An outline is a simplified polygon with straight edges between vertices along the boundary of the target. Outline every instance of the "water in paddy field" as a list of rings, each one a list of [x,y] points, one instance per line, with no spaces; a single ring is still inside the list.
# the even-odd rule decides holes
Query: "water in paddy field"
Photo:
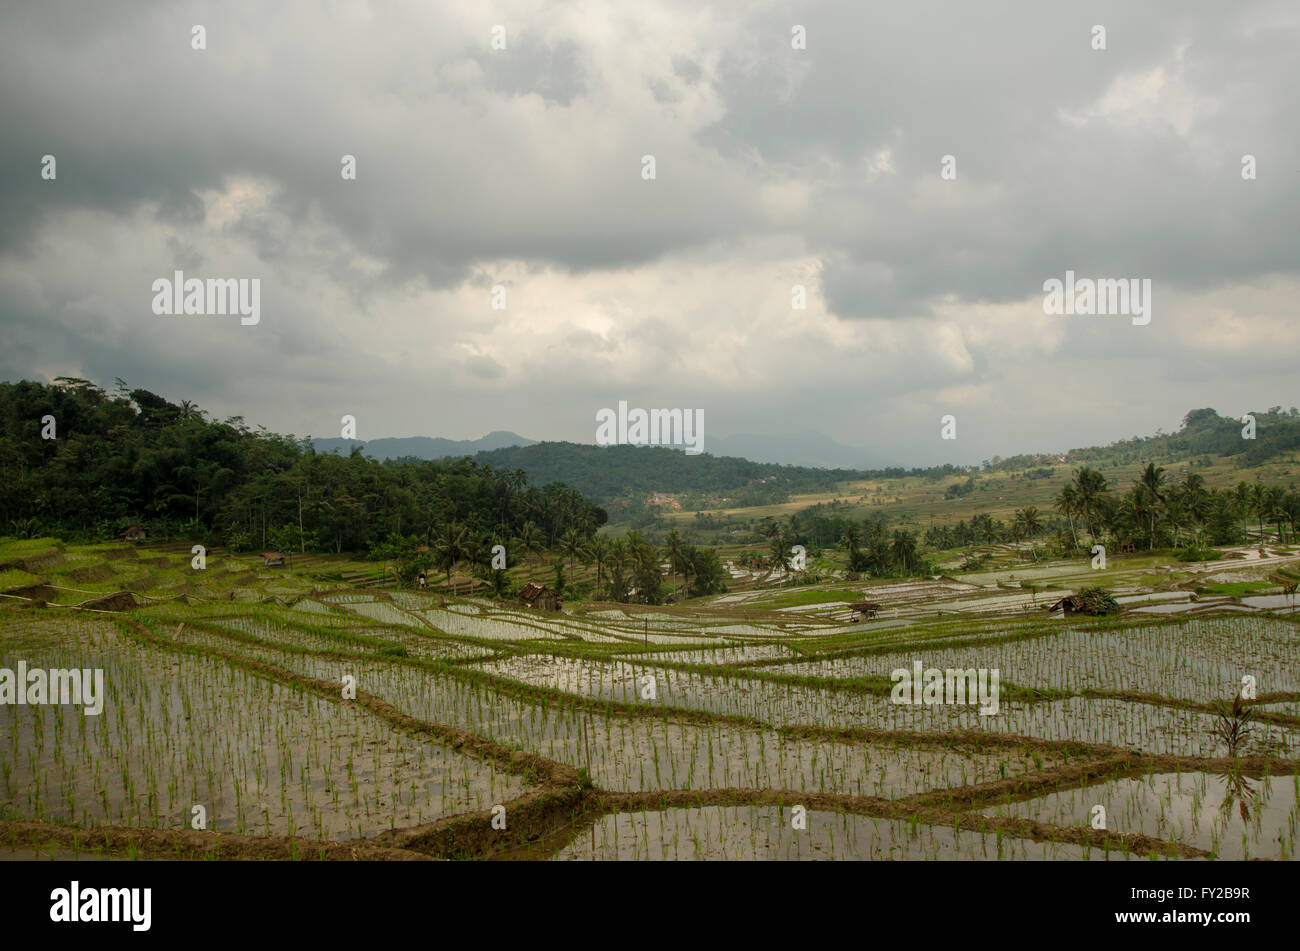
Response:
[[[595,860],[599,861],[766,860],[986,860],[1103,859],[1102,851],[1094,849],[1088,854],[1078,845],[1036,842],[942,826],[829,812],[807,811],[805,828],[797,828],[791,807],[763,806],[720,806],[611,814],[599,819],[553,856],[557,860]]]
[[[1221,859],[1233,860],[1259,858],[1293,860],[1300,831],[1300,776],[1280,776],[1260,779],[1205,773],[1163,774],[1117,780],[984,810],[984,815],[1021,817],[1062,826],[1088,825],[1096,805],[1105,807],[1106,829],[1119,833],[1139,833],[1204,849]]]

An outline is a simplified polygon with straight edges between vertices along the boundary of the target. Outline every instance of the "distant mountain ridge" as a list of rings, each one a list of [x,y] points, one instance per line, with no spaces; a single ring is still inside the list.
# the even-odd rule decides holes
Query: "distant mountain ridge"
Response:
[[[707,451],[713,455],[744,458],[754,462],[824,468],[871,469],[884,465],[885,461],[871,450],[845,445],[817,431],[767,436],[752,434],[738,434],[730,436],[710,436],[706,442]]]
[[[850,479],[919,475],[936,480],[979,468],[965,465],[940,465],[921,468],[879,464],[866,450],[857,450],[816,432],[782,436],[709,436],[706,453],[692,456],[668,447],[611,446],[533,440],[508,431],[496,431],[474,441],[425,437],[385,438],[366,442],[338,439],[314,439],[317,452],[348,451],[360,444],[365,455],[381,460],[408,457],[430,459],[469,456],[479,463],[507,469],[522,469],[534,484],[561,482],[608,507],[660,493],[683,496],[687,504],[722,498],[737,506],[783,502],[793,493],[825,490]],[[996,457],[987,468],[1008,470],[1060,464],[1104,466],[1143,461],[1167,462],[1199,455],[1231,456],[1253,466],[1300,448],[1300,411],[1275,408],[1254,414],[1258,433],[1243,439],[1243,421],[1206,409],[1190,410],[1177,432],[1115,441],[1109,445],[1072,449],[1064,453],[1024,454],[1005,459]]]
[[[320,438],[311,440],[316,452],[348,455],[354,447],[361,447],[364,455],[380,460],[410,457],[426,460],[474,455],[480,452],[534,445],[538,442],[509,431],[493,431],[478,439],[468,440],[451,440],[439,437],[387,437],[370,440],[352,440],[340,438]]]
[[[716,457],[731,457],[759,463],[830,469],[872,469],[884,465],[883,461],[868,450],[846,445],[818,432],[772,435],[740,434],[729,436],[710,436],[707,441],[707,452]],[[340,452],[346,456],[354,446],[361,446],[365,456],[379,459],[409,457],[432,459],[470,455],[502,449],[536,445],[540,442],[509,431],[494,431],[476,440],[452,440],[439,437],[387,437],[370,440],[349,440],[338,438],[319,438],[312,441],[317,453]]]

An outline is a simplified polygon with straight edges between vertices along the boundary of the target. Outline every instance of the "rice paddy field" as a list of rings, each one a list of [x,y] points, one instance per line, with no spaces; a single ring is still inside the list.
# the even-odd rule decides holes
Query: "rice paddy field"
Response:
[[[1205,593],[1214,571],[1178,566],[1117,570],[1107,582],[1124,608],[1109,618],[1052,615],[1049,605],[1092,579],[1074,563],[903,582],[831,581],[810,589],[754,581],[720,596],[664,607],[579,602],[550,613],[510,602],[386,588],[378,578],[347,577],[316,555],[287,568],[263,568],[260,559],[210,551],[205,569],[192,568],[188,544],[72,546],[41,539],[0,543],[0,671],[101,671],[102,686],[94,700],[21,703],[0,695],[0,858],[695,860],[1293,860],[1300,817],[1300,626],[1287,597],[1249,587],[1242,595]],[[995,705],[962,694],[899,692],[897,671],[997,672]],[[881,606],[872,619],[858,620],[848,606],[865,598]],[[1251,568],[1264,577],[1285,555]]]

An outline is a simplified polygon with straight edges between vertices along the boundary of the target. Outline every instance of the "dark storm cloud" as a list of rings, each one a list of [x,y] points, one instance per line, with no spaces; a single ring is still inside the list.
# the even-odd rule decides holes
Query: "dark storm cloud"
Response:
[[[381,434],[444,428],[425,407],[479,387],[457,424],[528,430],[505,413],[554,407],[526,435],[582,437],[589,422],[588,404],[565,394],[582,371],[615,380],[643,370],[670,388],[675,369],[716,348],[707,370],[762,368],[701,395],[744,430],[793,431],[816,415],[853,432],[855,414],[886,419],[871,436],[914,448],[910,399],[928,435],[937,404],[983,385],[991,414],[1025,399],[1056,365],[1093,380],[1132,360],[1115,394],[1158,420],[1199,388],[1229,393],[1251,366],[1282,387],[1295,344],[1265,344],[1250,316],[1278,317],[1277,303],[1198,302],[1195,295],[1298,277],[1297,12],[1281,2],[794,4],[616,4],[598,7],[402,3],[69,3],[8,4],[0,14],[0,370],[7,379],[77,370],[105,382],[115,376],[291,428],[326,433],[341,412],[370,400],[371,433],[382,401],[411,410]],[[963,310],[1033,301],[1068,268],[1082,275],[1153,279],[1157,316],[1141,334],[1082,322],[958,326]],[[148,311],[149,281],[174,270],[265,276],[264,325],[245,335],[206,325],[161,322]],[[859,338],[816,332],[785,338],[760,320],[767,281],[782,295],[802,279],[836,317],[890,320],[861,356],[882,362],[863,380],[822,369]],[[495,341],[486,293],[498,280],[510,287],[512,336]],[[1206,314],[1232,310],[1224,331],[1248,341],[1207,358]],[[1029,443],[1061,427],[1045,410],[1039,433],[1023,426],[1008,436]],[[1032,353],[1007,355],[1025,337],[1061,338]],[[1241,154],[1258,156],[1259,180],[1241,181]],[[939,180],[942,155],[956,155],[958,181]],[[44,153],[58,157],[57,182],[38,175]],[[1106,25],[1108,49],[1089,49],[1092,24]],[[190,49],[192,24],[207,26],[207,51]],[[357,157],[357,181],[340,180],[341,156]],[[492,51],[490,28],[507,26],[508,49]],[[808,49],[789,48],[793,24],[806,26]],[[642,155],[657,157],[657,180],[641,180]],[[786,381],[781,360],[799,368],[799,382]]]
[[[857,6],[822,3],[800,8],[796,18],[807,29],[808,51],[789,51],[790,17],[771,16],[752,24],[748,42],[724,58],[719,83],[727,112],[703,137],[728,155],[758,153],[791,176],[820,181],[822,200],[799,225],[812,248],[828,257],[823,287],[834,311],[846,316],[894,316],[928,312],[927,298],[951,292],[971,301],[1021,299],[1068,266],[1204,287],[1296,268],[1293,225],[1300,203],[1296,177],[1286,166],[1296,143],[1297,34],[1293,23],[1281,31],[1264,26],[1279,4],[1090,4],[1086,9],[1032,3]],[[1129,124],[1091,116],[1077,125],[1061,119],[1061,112],[1083,113],[1123,77],[1162,68],[1196,100],[1190,128],[1182,133],[1158,116]],[[1244,189],[1239,174],[1242,153],[1267,154],[1272,173]],[[894,174],[868,181],[862,163],[887,150]],[[940,159],[956,156],[958,181],[939,184]],[[1107,26],[1107,50],[1094,52],[1089,45],[1092,24]]]

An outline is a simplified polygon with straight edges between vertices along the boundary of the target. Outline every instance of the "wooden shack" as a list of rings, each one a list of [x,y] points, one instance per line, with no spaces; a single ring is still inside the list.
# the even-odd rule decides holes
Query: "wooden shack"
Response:
[[[1049,613],[1053,613],[1063,612],[1067,615],[1078,613],[1083,613],[1083,600],[1076,595],[1072,595],[1063,598],[1051,605],[1048,609]]]
[[[560,599],[558,593],[549,587],[532,582],[528,582],[520,591],[519,598],[525,607],[553,611],[560,610]]]
[[[1062,612],[1066,615],[1079,614],[1094,616],[1101,616],[1120,613],[1121,607],[1110,593],[1100,588],[1086,588],[1075,594],[1064,597],[1048,607],[1050,613]]]
[[[850,605],[850,609],[855,613],[855,621],[859,621],[872,618],[881,610],[881,604],[874,602],[864,602],[855,603]]]

